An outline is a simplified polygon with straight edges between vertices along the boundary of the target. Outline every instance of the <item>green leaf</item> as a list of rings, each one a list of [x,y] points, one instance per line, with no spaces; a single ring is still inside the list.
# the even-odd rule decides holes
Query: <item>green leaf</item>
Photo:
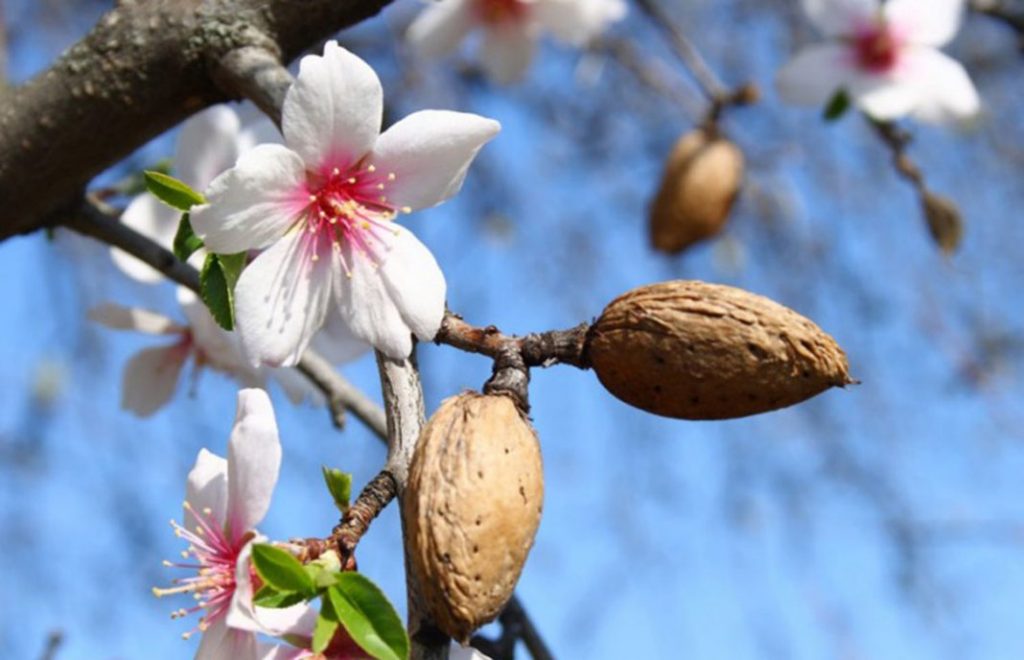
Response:
[[[233,292],[238,279],[247,262],[247,253],[242,252],[233,254],[224,254],[218,255],[225,276],[229,285],[229,289],[233,297]]]
[[[188,211],[193,205],[205,204],[205,198],[182,181],[158,171],[149,170],[144,172],[144,177],[147,189],[154,195],[166,204],[181,211]]]
[[[269,585],[263,585],[254,597],[253,602],[256,606],[271,608],[285,608],[306,600],[306,598],[302,593],[296,592],[282,592]]]
[[[252,547],[252,560],[257,572],[266,584],[281,592],[296,592],[308,596],[315,595],[315,587],[312,579],[305,571],[302,564],[290,553],[283,549],[265,544],[257,544]]]
[[[181,217],[176,235],[173,242],[173,252],[178,259],[185,261],[197,250],[203,246],[203,242],[199,237],[195,235],[190,222],[189,213],[185,212]]]
[[[343,514],[348,510],[351,496],[352,475],[333,468],[322,466],[322,470],[325,482],[337,508]]]
[[[850,99],[845,89],[839,89],[831,98],[824,109],[823,118],[827,121],[831,122],[836,120],[843,116],[850,107]]]
[[[322,610],[316,621],[312,639],[312,652],[316,654],[322,653],[327,647],[338,628],[340,624],[336,618],[327,616],[323,610]],[[328,609],[326,602],[323,609]]]
[[[233,292],[228,286],[228,282],[218,255],[208,253],[200,273],[200,295],[216,322],[223,328],[230,331],[234,329]]]
[[[223,328],[230,331],[234,329],[234,288],[246,260],[246,253],[227,255],[208,255],[200,272],[200,291],[201,297],[215,320]]]
[[[334,611],[350,636],[363,650],[379,660],[404,660],[409,655],[409,640],[399,615],[381,590],[365,576],[351,571],[338,574],[336,584],[328,589],[327,593]]]

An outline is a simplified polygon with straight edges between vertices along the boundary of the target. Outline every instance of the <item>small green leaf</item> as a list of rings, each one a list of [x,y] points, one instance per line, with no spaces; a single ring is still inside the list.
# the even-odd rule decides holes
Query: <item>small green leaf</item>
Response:
[[[831,122],[841,118],[850,107],[850,99],[845,89],[840,89],[831,97],[824,110],[823,117],[826,121]]]
[[[158,171],[149,170],[144,172],[144,177],[147,189],[154,195],[166,204],[181,211],[188,211],[193,205],[205,204],[205,198],[182,181]]]
[[[290,553],[283,549],[265,544],[257,544],[252,547],[252,561],[259,575],[265,583],[282,592],[297,592],[304,595],[311,596],[315,594],[315,587],[312,579],[305,571],[302,564]]]
[[[269,585],[263,585],[254,597],[253,602],[257,606],[269,608],[285,608],[306,600],[305,596],[301,593],[297,592],[282,592]]]
[[[233,296],[233,292],[238,279],[247,262],[247,253],[241,252],[239,253],[218,255],[222,269],[229,285],[229,290]]]
[[[348,510],[351,496],[352,475],[333,468],[322,466],[322,470],[325,482],[337,508],[343,514]]]
[[[340,624],[336,618],[326,616],[323,610],[316,621],[312,639],[312,652],[316,654],[322,653],[326,649],[338,628]]]
[[[350,636],[363,650],[379,660],[404,660],[409,655],[409,640],[399,615],[381,590],[365,576],[351,571],[337,574],[337,582],[327,593],[334,611]]]
[[[230,331],[234,329],[233,292],[229,287],[219,256],[214,254],[208,254],[200,272],[200,295],[216,322],[223,328]]]
[[[176,235],[173,242],[173,251],[176,257],[182,261],[186,261],[194,252],[203,246],[203,242],[199,237],[195,235],[190,222],[189,213],[185,212],[181,217]]]

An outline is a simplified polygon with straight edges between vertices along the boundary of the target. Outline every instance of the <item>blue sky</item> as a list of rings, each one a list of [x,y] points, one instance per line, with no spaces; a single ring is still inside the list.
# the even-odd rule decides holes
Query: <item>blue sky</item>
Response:
[[[1019,658],[1024,651],[1018,618],[1024,590],[1021,418],[1021,237],[1023,122],[1016,102],[1022,63],[1009,33],[975,17],[951,48],[969,65],[988,107],[984,119],[967,132],[918,127],[913,153],[935,188],[959,202],[968,225],[962,253],[947,260],[929,243],[911,191],[891,172],[885,151],[854,115],[826,126],[815,111],[784,107],[769,87],[772,73],[810,32],[790,28],[780,4],[738,1],[691,3],[675,12],[727,80],[754,79],[766,92],[762,105],[733,113],[725,124],[750,163],[746,186],[725,236],[677,259],[656,255],[646,246],[645,209],[669,146],[694,119],[646,90],[613,62],[548,46],[525,84],[503,91],[423,63],[406,77],[408,61],[392,39],[415,6],[402,3],[345,38],[380,71],[395,117],[423,107],[448,107],[493,116],[504,125],[453,202],[408,218],[411,228],[433,249],[449,280],[449,305],[472,322],[518,332],[567,327],[596,316],[607,301],[633,286],[673,278],[697,278],[740,286],[769,296],[814,319],[846,348],[859,387],[824,394],[805,405],[744,420],[700,424],[655,418],[629,408],[603,391],[592,374],[561,367],[533,372],[532,416],[543,445],[547,490],[543,523],[519,591],[557,656],[567,658]],[[190,625],[168,617],[182,603],[153,599],[148,590],[174,577],[159,562],[181,550],[166,521],[179,515],[185,476],[200,446],[224,453],[237,386],[218,374],[204,373],[193,396],[183,387],[173,404],[150,420],[137,420],[118,410],[121,368],[150,338],[103,330],[84,322],[85,309],[105,299],[175,312],[172,286],[152,289],[126,281],[109,263],[104,248],[70,235],[33,235],[0,244],[0,291],[6,307],[0,353],[0,525],[6,536],[0,569],[0,649],[5,657],[35,657],[52,629],[65,632],[59,658],[187,658],[194,648],[178,637]],[[345,468],[364,484],[383,464],[383,448],[355,422],[338,434],[323,410],[292,406],[274,391],[285,454],[278,494],[262,531],[273,537],[324,535],[334,523],[333,508],[318,479],[320,463]],[[97,10],[48,19],[44,9],[15,1],[4,8],[18,32],[9,58],[12,78],[21,80],[37,71],[87,29]],[[491,370],[486,360],[428,344],[419,352],[429,407],[465,388],[479,388]],[[404,604],[397,516],[390,509],[374,525],[359,550],[360,568]],[[685,76],[639,15],[615,31],[665,63],[672,82],[686,91]],[[366,358],[342,371],[376,398],[376,367]],[[171,153],[167,137],[133,157],[141,167]]]

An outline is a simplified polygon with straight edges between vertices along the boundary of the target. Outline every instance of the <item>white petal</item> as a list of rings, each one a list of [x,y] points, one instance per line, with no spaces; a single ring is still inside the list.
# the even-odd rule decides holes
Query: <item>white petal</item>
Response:
[[[259,660],[260,656],[258,641],[253,633],[229,628],[225,623],[223,617],[219,617],[203,634],[201,642],[195,656],[195,660]]]
[[[188,476],[186,486],[186,500],[192,509],[204,516],[204,520],[212,519],[218,526],[222,527],[226,519],[227,493],[227,460],[203,448],[197,456],[195,464]],[[184,518],[186,527],[193,530],[197,524],[190,512],[186,509]],[[207,509],[211,512],[208,519],[204,513]]]
[[[104,303],[89,310],[87,314],[89,319],[107,327],[120,330],[128,330],[157,335],[176,334],[184,332],[185,328],[164,316],[155,312],[138,308],[131,308],[109,303]]]
[[[959,29],[964,10],[964,0],[887,0],[884,6],[884,12],[887,19],[897,30],[906,35],[912,43],[919,45],[941,46],[951,41]]]
[[[432,341],[438,332],[445,311],[446,285],[444,275],[429,249],[404,227],[391,242],[390,251],[380,270],[391,298],[396,305],[404,321],[416,336],[423,341]]]
[[[329,310],[323,328],[314,336],[311,345],[320,355],[333,364],[343,364],[359,358],[372,348],[369,344],[355,336],[351,330],[336,310]]]
[[[883,121],[894,120],[905,116],[920,104],[921,97],[920,88],[897,77],[870,75],[853,75],[846,86],[854,103],[868,115],[877,120]]]
[[[241,339],[244,351],[251,364],[264,364],[272,366],[291,366],[297,363],[315,333],[323,323],[330,297],[331,283],[331,246],[301,229],[295,229],[260,255],[242,272],[235,290],[236,328]]]
[[[195,189],[204,190],[218,174],[233,166],[239,155],[239,142],[240,122],[237,114],[226,105],[216,105],[196,114],[184,123],[178,138],[174,164],[176,176]]]
[[[419,14],[409,27],[406,36],[411,46],[421,55],[436,57],[452,52],[464,38],[473,25],[470,4],[467,0],[443,0],[432,3]]]
[[[231,333],[221,328],[213,318],[205,304],[190,290],[183,287],[177,287],[177,298],[188,321],[195,349],[200,352],[204,363],[219,371],[227,373],[235,377],[244,384],[252,386],[262,385],[264,380],[257,370],[250,365],[243,355],[237,333]]]
[[[921,120],[939,123],[943,123],[970,118],[980,113],[981,103],[978,94],[966,71],[960,63],[938,51],[930,48],[913,48],[906,54],[906,63],[908,74],[919,88],[919,103],[912,113]]]
[[[389,252],[383,255],[383,265],[376,267],[363,256],[347,257],[352,273],[351,277],[339,274],[336,297],[341,315],[355,336],[365,340],[390,357],[397,359],[408,357],[412,349],[411,335],[416,334],[421,340],[431,340],[435,336],[443,317],[446,286],[443,275],[429,251],[408,230],[401,228],[398,235],[389,240]]]
[[[810,19],[822,33],[828,36],[851,36],[878,19],[881,9],[879,0],[802,0],[803,9]]]
[[[522,79],[531,62],[535,45],[533,36],[527,26],[516,25],[495,29],[486,29],[481,49],[481,64],[488,77],[495,82],[501,84],[511,84]]]
[[[479,150],[501,130],[498,122],[474,114],[435,110],[415,112],[392,126],[379,139],[369,159],[381,172],[394,173],[395,180],[387,184],[386,192],[389,202],[397,207],[423,208],[436,205],[457,193],[461,187],[469,166]]]
[[[621,0],[538,0],[534,6],[535,15],[542,25],[548,29],[556,38],[575,46],[582,46],[602,32],[611,23],[622,19],[626,13],[626,4]]]
[[[322,56],[308,55],[301,60],[299,74],[286,96],[283,107],[282,126],[286,144],[300,155],[310,170],[335,167],[346,168],[360,159],[371,149],[380,132],[383,109],[383,92],[377,75],[363,60],[341,47],[334,41],[328,41]]]
[[[170,249],[175,235],[180,217],[180,213],[159,201],[156,197],[150,194],[144,194],[134,197],[121,215],[121,222],[164,247]],[[131,255],[116,248],[111,248],[111,256],[114,263],[121,271],[133,279],[148,284],[153,284],[163,281],[165,275]]]
[[[253,388],[241,390],[238,394],[238,405],[235,423],[228,443],[228,493],[227,522],[231,540],[236,542],[247,532],[252,530],[263,518],[268,510],[280,468],[281,452],[277,426],[270,400],[265,391]]]
[[[412,332],[391,297],[381,271],[362,254],[353,254],[351,247],[346,245],[342,251],[351,275],[346,274],[338,261],[335,265],[335,298],[342,318],[356,337],[368,342],[390,357],[397,359],[408,357],[412,350]]]
[[[123,376],[121,405],[123,409],[130,411],[141,417],[147,417],[153,414],[170,400],[174,393],[179,376],[188,355],[187,348],[180,344],[153,348],[143,350],[136,354],[126,365]]]
[[[846,48],[835,44],[820,44],[807,47],[799,52],[776,73],[775,84],[782,99],[789,103],[800,105],[823,105],[829,101],[850,74],[848,63],[849,54]]]
[[[206,193],[208,204],[193,208],[190,218],[194,230],[212,252],[226,254],[264,247],[283,235],[309,203],[305,167],[299,155],[280,145],[260,145],[241,156],[236,166],[215,178]]]

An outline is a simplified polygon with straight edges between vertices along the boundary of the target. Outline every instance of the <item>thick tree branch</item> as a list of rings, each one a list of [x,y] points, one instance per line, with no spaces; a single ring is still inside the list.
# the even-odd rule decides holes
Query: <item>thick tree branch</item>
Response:
[[[88,181],[144,143],[201,109],[247,90],[236,88],[226,92],[215,84],[214,75],[232,67],[255,66],[244,55],[246,48],[257,47],[286,62],[326,37],[379,12],[391,0],[210,0],[201,3],[176,0],[123,1],[103,18],[84,39],[69,49],[50,69],[7,94],[0,112],[0,198],[5,201],[0,217],[0,240],[59,222],[55,212],[77,200]],[[256,98],[258,106],[268,105],[270,100]]]

